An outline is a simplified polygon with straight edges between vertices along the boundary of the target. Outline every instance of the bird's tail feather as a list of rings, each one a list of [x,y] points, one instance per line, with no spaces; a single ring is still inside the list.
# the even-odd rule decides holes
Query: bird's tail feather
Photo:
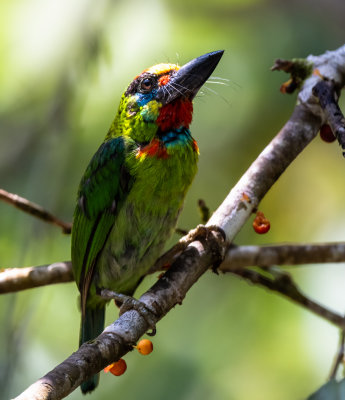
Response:
[[[81,322],[80,337],[79,344],[80,346],[85,342],[92,340],[100,334],[101,334],[104,328],[105,312],[105,307],[94,308],[90,308],[86,307],[85,315]],[[81,391],[85,394],[92,391],[97,387],[99,380],[99,374],[96,374],[90,379],[86,381],[81,384]]]

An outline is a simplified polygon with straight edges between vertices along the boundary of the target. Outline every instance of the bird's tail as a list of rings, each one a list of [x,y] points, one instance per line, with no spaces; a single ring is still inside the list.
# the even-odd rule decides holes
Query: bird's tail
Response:
[[[96,337],[101,334],[104,328],[105,312],[105,307],[91,308],[86,307],[85,315],[81,322],[80,337],[79,344],[80,346],[85,342],[92,340]],[[97,387],[99,380],[99,374],[96,374],[90,379],[86,381],[81,384],[81,391],[85,394],[92,391]]]

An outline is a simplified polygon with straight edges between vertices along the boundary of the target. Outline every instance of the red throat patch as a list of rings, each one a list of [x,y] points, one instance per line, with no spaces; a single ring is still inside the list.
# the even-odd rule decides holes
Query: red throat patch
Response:
[[[179,99],[162,107],[159,115],[156,122],[159,127],[163,132],[172,129],[177,129],[183,126],[184,127],[188,128],[192,120],[193,106],[192,102],[187,99]]]

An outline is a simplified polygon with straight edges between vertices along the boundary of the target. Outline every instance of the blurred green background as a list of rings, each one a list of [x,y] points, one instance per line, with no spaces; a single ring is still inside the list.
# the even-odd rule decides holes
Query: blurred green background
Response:
[[[196,100],[192,133],[198,141],[201,153],[198,175],[188,195],[179,226],[188,229],[199,223],[196,199],[203,198],[212,209],[216,208],[241,175],[289,117],[296,97],[280,94],[278,86],[288,78],[283,73],[269,72],[275,58],[302,57],[334,49],[345,43],[344,0],[271,1],[267,0],[173,0],[120,1],[64,0],[13,0],[0,2],[0,187],[36,202],[67,221],[71,221],[78,183],[89,160],[103,139],[116,111],[121,94],[131,80],[145,68],[159,62],[185,62],[206,52],[225,48],[225,54],[213,76],[230,80],[227,85],[207,84]],[[155,350],[148,358],[133,352],[125,356],[129,368],[123,377],[102,374],[100,386],[90,399],[149,399],[280,400],[303,399],[324,382],[329,372],[338,341],[338,329],[283,299],[233,277],[208,273],[191,289],[181,308],[177,307],[158,324],[158,335],[153,339]],[[77,288],[71,282],[0,297],[0,399],[8,399],[18,394],[77,349],[80,316],[77,307]],[[262,237],[255,234],[248,222],[235,241],[239,244],[332,241],[343,240],[345,235],[344,185],[345,163],[337,143],[325,144],[317,137],[268,193],[260,208],[271,221],[271,231]],[[70,259],[70,238],[54,227],[41,222],[5,204],[0,204],[0,267],[37,265]],[[345,310],[344,265],[323,265],[293,268],[293,275],[306,293],[341,313]],[[112,304],[106,314],[109,323],[116,318],[117,311]],[[156,277],[149,277],[139,289],[138,295],[152,284]],[[83,398],[79,389],[69,396],[72,400]]]

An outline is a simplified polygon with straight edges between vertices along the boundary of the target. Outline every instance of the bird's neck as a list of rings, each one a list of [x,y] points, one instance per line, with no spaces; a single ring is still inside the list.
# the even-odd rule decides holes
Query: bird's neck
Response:
[[[164,132],[168,132],[177,129],[185,128],[188,129],[190,124],[192,120],[193,108],[193,103],[188,99],[179,99],[171,103],[167,104],[160,109],[159,115],[156,121],[160,131]]]

